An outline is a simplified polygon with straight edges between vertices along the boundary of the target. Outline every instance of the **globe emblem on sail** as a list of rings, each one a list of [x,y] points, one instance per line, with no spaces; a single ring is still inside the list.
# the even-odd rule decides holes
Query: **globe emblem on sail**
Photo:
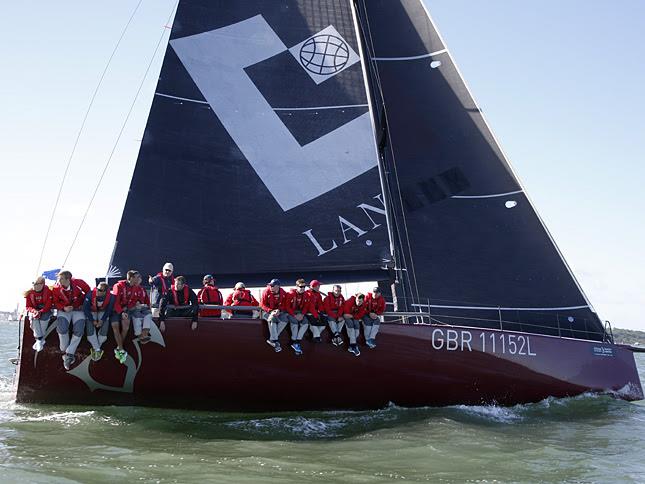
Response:
[[[350,56],[350,51],[345,41],[335,35],[321,34],[310,38],[303,44],[299,52],[300,62],[304,68],[313,73],[319,75],[331,75],[336,73],[343,69],[348,63]]]

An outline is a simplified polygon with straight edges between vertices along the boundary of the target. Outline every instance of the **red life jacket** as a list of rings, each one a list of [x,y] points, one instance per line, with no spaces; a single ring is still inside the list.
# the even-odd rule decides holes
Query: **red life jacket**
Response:
[[[312,289],[306,291],[311,301],[311,306],[315,312],[324,312],[325,310],[323,302],[323,298],[321,293]],[[310,310],[311,312],[311,307]]]
[[[343,309],[345,302],[345,298],[341,293],[337,298],[333,292],[329,292],[327,296],[324,301],[326,311],[329,316],[335,318],[341,317],[343,313]]]
[[[92,298],[91,307],[93,312],[103,311],[107,308],[109,303],[111,299],[112,294],[108,291],[106,291],[106,294],[100,308],[98,308],[97,303],[97,288],[92,289]]]
[[[45,302],[47,298],[47,294],[51,291],[45,286],[40,292],[38,292],[32,289],[29,293],[28,296],[32,308],[39,309],[43,309],[45,306]]]
[[[60,298],[63,302],[63,306],[71,306],[76,309],[81,307],[84,297],[84,293],[75,280],[71,280],[69,289],[66,289],[58,283],[56,283],[55,288],[57,288],[57,293]]]
[[[125,309],[132,309],[138,301],[143,304],[149,304],[146,291],[140,286],[135,286],[128,284],[127,280],[120,280],[115,284],[116,292],[119,296],[119,297],[115,306],[117,313]]]
[[[161,282],[162,288],[162,294],[167,294],[165,293],[169,290],[166,284],[165,278],[161,272],[160,271],[157,275],[159,278]],[[175,280],[173,275],[170,276],[171,282],[171,286],[174,287],[174,280]]]
[[[32,289],[27,293],[25,305],[28,313],[35,317],[39,317],[51,311],[53,304],[53,300],[52,291],[45,285],[40,293]]]
[[[314,301],[312,296],[305,291],[301,295],[294,288],[289,294],[289,299],[287,304],[288,308],[287,309],[289,313],[293,315],[296,311],[304,314],[311,313],[314,317],[318,317],[318,313],[316,309]]]
[[[261,305],[265,311],[269,312],[276,309],[282,310],[284,305],[287,294],[281,287],[276,295],[271,289],[269,285],[263,292],[261,299]]]
[[[206,304],[223,305],[223,297],[220,291],[216,286],[206,285],[199,291],[198,296],[198,302],[201,304]],[[217,309],[200,309],[200,316],[208,317],[212,316],[217,317],[221,316],[221,310]]]
[[[234,291],[232,299],[233,299],[233,306],[237,305],[244,306],[249,306],[253,305],[253,299],[251,294],[249,290],[245,289],[239,289]]]
[[[223,297],[219,289],[215,286],[208,285],[203,287],[200,291],[198,295],[198,299],[199,303],[204,304],[210,304],[221,305],[223,301]]]
[[[380,294],[377,298],[373,298],[372,294],[370,292],[365,298],[364,304],[366,307],[366,313],[374,313],[378,315],[382,314],[385,309],[385,299]]]
[[[356,304],[356,300],[353,295],[349,300],[346,301],[344,308],[344,313],[352,315],[352,319],[361,319],[367,313],[366,309],[365,302],[359,306]]]
[[[175,307],[176,306],[180,306],[182,305],[186,306],[190,304],[189,297],[189,290],[190,290],[187,284],[185,284],[183,288],[183,300],[184,300],[183,304],[179,304],[178,293],[174,286],[172,289],[173,298]]]

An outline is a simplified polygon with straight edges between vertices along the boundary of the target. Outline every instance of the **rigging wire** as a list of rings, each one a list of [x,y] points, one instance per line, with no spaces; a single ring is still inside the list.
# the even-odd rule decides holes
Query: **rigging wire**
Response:
[[[394,270],[398,273],[395,279],[402,281],[399,290],[400,294],[396,297],[405,301],[409,299],[408,295],[408,288],[405,286],[411,283],[403,272],[407,270],[407,258],[405,252],[397,250],[394,246],[394,260],[395,266]],[[382,109],[379,113],[379,119],[381,119],[380,112],[387,118],[387,112],[384,101],[384,97],[380,80],[376,71],[376,65],[371,68],[374,72],[376,80],[376,87],[380,96]],[[361,25],[363,32],[369,36],[369,45],[366,38],[367,53],[371,58],[374,47],[372,37],[363,24],[361,12],[357,11],[357,16]],[[392,218],[393,227],[396,232],[396,236],[400,247],[403,240],[399,223],[396,218],[396,213],[393,211]],[[386,172],[384,178],[385,185],[384,187],[390,199],[393,192],[390,178]],[[385,153],[380,151],[379,157],[382,161],[384,170],[387,170]],[[397,252],[400,256],[400,261],[397,260]],[[409,292],[413,291],[411,286]]]
[[[54,220],[71,163],[75,154],[80,138],[83,132],[90,112],[110,65],[135,15],[143,1],[139,0],[131,14],[116,43],[110,55],[93,93],[77,134],[63,174],[57,195],[48,224],[40,254],[35,276],[39,275],[44,254],[51,228]]]
[[[179,0],[176,1],[173,7],[152,55],[128,111],[111,151],[105,164],[95,188],[78,227],[68,251],[61,267],[65,267],[68,260],[88,215],[101,184],[108,169],[125,128],[132,113],[137,100],[147,78],[149,72],[158,52],[173,17],[178,6]]]
[[[407,222],[404,211],[404,206],[397,171],[396,157],[390,143],[390,151],[392,155],[392,165],[394,170],[398,199],[403,227],[405,234],[405,241],[408,247],[407,248],[409,254],[410,264],[413,279],[410,283],[414,282],[414,287],[410,288],[413,293],[416,293],[416,298],[420,300],[415,268],[407,225]],[[381,82],[380,75],[376,61],[370,58],[370,61],[373,65],[373,70],[376,78],[379,91],[383,105],[383,109],[387,120],[387,110]],[[371,31],[371,27],[367,13],[366,0],[362,0],[363,10],[365,16],[365,20],[367,24],[367,32],[373,52],[374,46],[373,37]],[[389,141],[392,140],[389,124],[386,121],[385,125]],[[399,239],[403,244],[403,239],[396,223]],[[406,255],[402,253],[403,260],[403,264],[407,266]]]

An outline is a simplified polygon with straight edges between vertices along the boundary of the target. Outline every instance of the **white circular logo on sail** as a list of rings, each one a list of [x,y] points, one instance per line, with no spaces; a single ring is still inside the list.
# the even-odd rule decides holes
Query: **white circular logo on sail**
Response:
[[[338,31],[331,25],[288,49],[291,54],[316,84],[324,82],[360,61],[360,57]]]
[[[349,48],[345,41],[334,35],[325,34],[312,37],[305,42],[300,49],[300,62],[305,69],[317,75],[331,75],[336,73],[343,69],[347,64],[349,60]]]

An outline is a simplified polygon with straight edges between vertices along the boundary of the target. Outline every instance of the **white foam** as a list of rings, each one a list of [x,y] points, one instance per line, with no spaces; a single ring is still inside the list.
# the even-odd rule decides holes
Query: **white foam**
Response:
[[[294,434],[294,436],[311,437],[332,437],[337,435],[336,431],[347,425],[342,420],[338,419],[325,420],[300,416],[294,417],[275,417],[228,422],[224,425],[238,429],[247,430],[263,433],[284,432],[288,432]]]
[[[512,423],[523,420],[520,406],[512,407],[502,407],[495,405],[469,406],[464,405],[450,407],[464,412],[468,414],[477,416],[485,419],[503,423]]]

